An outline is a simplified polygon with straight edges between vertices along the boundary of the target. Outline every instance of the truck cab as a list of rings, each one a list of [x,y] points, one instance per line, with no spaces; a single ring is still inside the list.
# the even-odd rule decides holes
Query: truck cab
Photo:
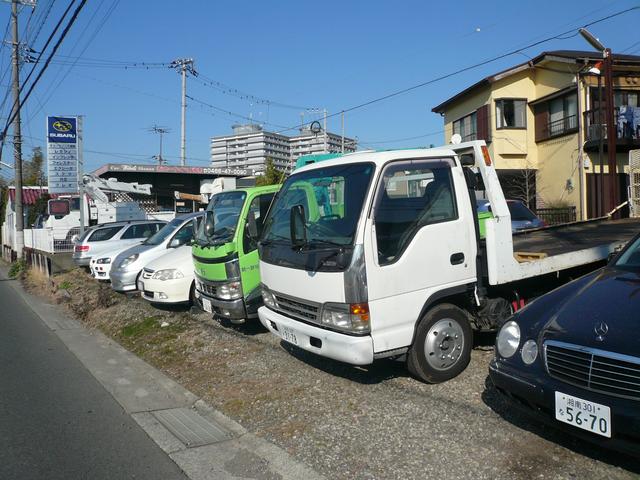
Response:
[[[205,213],[205,218],[196,234],[192,250],[195,274],[195,296],[201,307],[206,311],[237,324],[242,324],[248,319],[257,317],[257,307],[261,305],[259,264],[257,244],[267,212],[280,185],[223,191],[212,196]]]

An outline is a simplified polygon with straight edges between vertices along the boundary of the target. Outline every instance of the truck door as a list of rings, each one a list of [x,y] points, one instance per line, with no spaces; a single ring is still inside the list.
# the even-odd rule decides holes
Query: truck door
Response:
[[[260,283],[259,266],[259,260],[257,248],[257,242],[262,232],[263,223],[272,200],[275,194],[273,191],[265,194],[258,195],[251,200],[246,216],[239,223],[239,228],[243,228],[242,235],[242,245],[238,248],[241,279],[244,297],[246,298],[253,293],[256,293],[258,298],[260,292],[254,292]]]
[[[365,229],[365,248],[369,303],[371,311],[374,352],[380,352],[405,347],[411,343],[415,325],[428,298],[438,291],[466,284],[474,280],[476,273],[475,258],[477,249],[471,208],[462,170],[455,167],[454,159],[427,159],[392,162],[384,167],[375,196],[373,209]]]

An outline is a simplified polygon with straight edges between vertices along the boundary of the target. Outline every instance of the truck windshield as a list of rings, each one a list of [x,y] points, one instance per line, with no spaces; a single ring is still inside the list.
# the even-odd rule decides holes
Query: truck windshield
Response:
[[[185,220],[180,218],[175,218],[153,235],[143,242],[146,245],[159,245],[173,233],[176,229],[180,227]]]
[[[263,244],[277,243],[291,244],[290,233],[290,212],[292,207],[301,204],[305,212],[307,249],[326,248],[330,246],[342,247],[352,245],[368,187],[375,167],[368,162],[319,168],[292,175],[284,184],[265,222],[264,234],[262,240]]]
[[[207,207],[207,211],[213,211],[214,217],[214,233],[208,238],[204,232],[204,220],[200,225],[196,234],[195,240],[198,245],[217,245],[226,243],[232,240],[235,233],[237,223],[246,198],[246,192],[242,191],[232,191],[230,192],[224,192],[214,195]]]

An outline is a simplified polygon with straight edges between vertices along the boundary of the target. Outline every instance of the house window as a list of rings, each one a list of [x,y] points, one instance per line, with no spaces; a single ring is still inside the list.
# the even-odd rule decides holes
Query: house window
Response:
[[[477,139],[477,116],[476,112],[474,112],[453,122],[453,133],[461,136],[463,141],[469,141]]]
[[[575,133],[578,129],[578,115],[577,96],[575,92],[569,93],[535,105],[534,108],[536,141],[542,141],[563,135]]]
[[[526,107],[527,101],[524,99],[500,99],[496,101],[496,129],[515,129],[526,128]]]

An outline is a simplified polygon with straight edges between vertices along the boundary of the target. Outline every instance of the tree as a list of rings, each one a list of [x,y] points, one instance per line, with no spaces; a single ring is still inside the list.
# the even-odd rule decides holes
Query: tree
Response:
[[[42,185],[46,184],[46,181],[44,173],[44,159],[41,147],[33,147],[32,152],[31,159],[24,162],[23,169],[23,185]]]
[[[266,168],[264,174],[256,178],[256,186],[264,186],[277,184],[282,183],[286,175],[285,171],[281,171],[276,168],[272,159],[267,157],[266,164]]]

